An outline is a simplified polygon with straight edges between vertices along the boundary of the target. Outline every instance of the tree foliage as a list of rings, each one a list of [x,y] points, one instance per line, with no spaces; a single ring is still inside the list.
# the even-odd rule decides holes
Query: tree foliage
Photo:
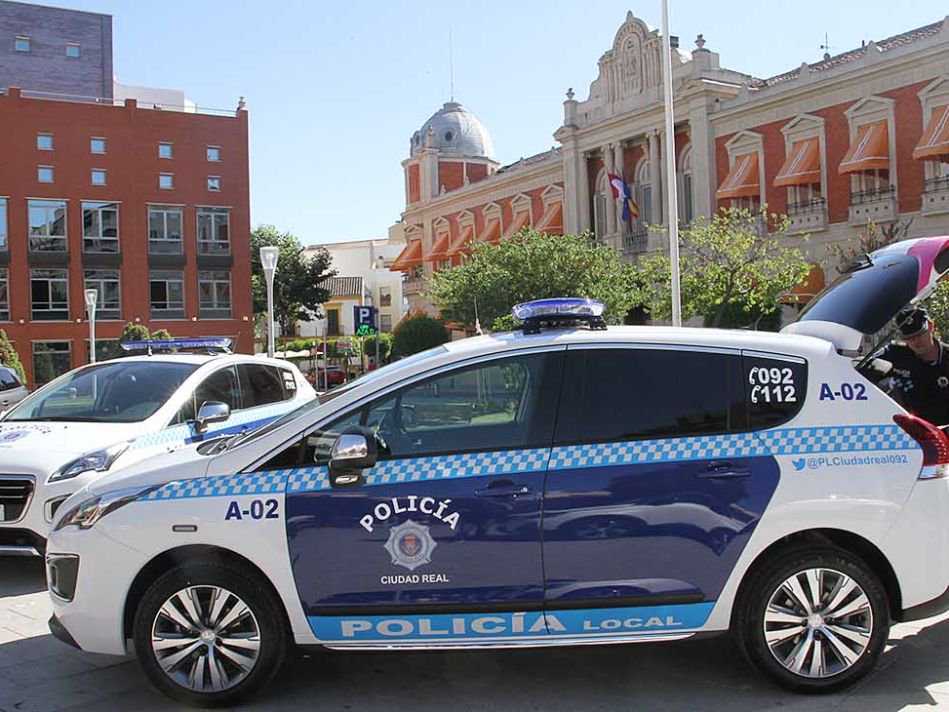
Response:
[[[378,338],[379,344],[379,366],[389,363],[391,359],[393,347],[394,334],[387,332],[379,332],[377,335],[364,338],[364,353],[368,356],[375,357],[376,349],[376,341]]]
[[[149,340],[150,336],[150,333],[147,325],[128,322],[125,326],[119,340],[121,342]]]
[[[683,321],[699,315],[709,327],[761,327],[768,316],[778,312],[778,297],[803,281],[811,268],[800,250],[783,246],[780,240],[789,226],[787,219],[762,211],[756,215],[744,209],[728,208],[720,211],[710,219],[700,220],[680,232],[680,290]],[[638,301],[647,307],[653,319],[671,319],[671,272],[667,248],[638,261],[632,282]],[[760,234],[764,225],[770,226],[771,234]]]
[[[321,248],[305,256],[299,239],[290,233],[281,232],[273,225],[262,225],[251,233],[251,249],[253,306],[255,314],[264,313],[267,309],[266,282],[260,260],[260,250],[262,246],[276,245],[279,249],[279,257],[274,282],[274,319],[280,326],[282,333],[292,333],[296,321],[309,321],[323,317],[321,307],[330,297],[329,291],[324,285],[326,279],[337,274],[331,267],[331,257],[326,249]]]
[[[21,382],[25,382],[26,378],[24,369],[20,360],[18,353],[11,342],[8,338],[5,331],[0,328],[0,364],[12,369],[17,373]]]
[[[469,259],[459,266],[438,271],[430,278],[428,296],[446,320],[473,327],[477,319],[482,326],[498,329],[510,328],[513,324],[510,314],[511,306],[521,302],[543,298],[570,296],[594,298],[606,303],[606,319],[613,323],[621,322],[629,309],[635,305],[628,286],[632,273],[611,247],[598,244],[588,234],[559,236],[542,234],[529,228],[496,245],[484,242],[475,242]]]
[[[393,333],[392,346],[392,352],[395,357],[402,358],[437,346],[450,340],[450,335],[443,320],[434,318],[424,314],[418,314],[406,317],[398,324]]]
[[[851,263],[857,258],[888,245],[906,238],[912,222],[912,218],[905,221],[890,223],[881,226],[869,219],[866,226],[856,237],[849,238],[844,242],[832,243],[827,246],[828,252],[835,258],[837,271],[842,274]]]
[[[943,280],[938,285],[932,296],[927,300],[926,305],[930,315],[934,322],[936,331],[939,337],[945,341],[949,336],[949,280]]]

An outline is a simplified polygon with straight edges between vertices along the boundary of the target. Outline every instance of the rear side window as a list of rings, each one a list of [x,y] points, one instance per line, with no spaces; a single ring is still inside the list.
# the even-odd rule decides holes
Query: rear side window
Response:
[[[739,354],[636,348],[582,349],[568,351],[563,390],[556,428],[556,441],[563,444],[624,441],[715,434],[743,430],[745,426],[741,380],[741,362]]]
[[[5,368],[0,368],[0,391],[11,390],[19,387],[20,384],[14,372]]]
[[[276,367],[264,364],[239,364],[238,369],[242,387],[245,407],[250,408],[283,401],[288,397],[284,385],[282,376]]]
[[[754,430],[778,426],[790,420],[798,414],[803,406],[807,390],[807,363],[802,359],[745,352],[742,356],[746,405],[748,414],[749,427]]]

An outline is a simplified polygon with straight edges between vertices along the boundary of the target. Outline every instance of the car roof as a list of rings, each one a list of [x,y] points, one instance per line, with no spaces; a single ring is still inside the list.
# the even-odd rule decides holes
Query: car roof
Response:
[[[244,354],[204,354],[182,353],[157,353],[150,355],[123,356],[99,363],[157,362],[170,363],[180,363],[201,366],[211,362],[218,363],[262,363],[287,367],[292,365],[289,361],[278,359],[273,359],[265,356]]]

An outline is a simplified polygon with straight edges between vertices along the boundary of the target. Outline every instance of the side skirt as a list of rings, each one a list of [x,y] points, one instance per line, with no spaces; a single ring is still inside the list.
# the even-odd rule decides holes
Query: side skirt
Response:
[[[321,644],[326,648],[332,650],[386,651],[402,649],[423,650],[457,650],[559,647],[566,646],[622,644],[648,642],[669,642],[693,638],[696,633],[658,633],[629,636],[613,636],[600,638],[580,637],[564,637],[527,639],[486,642],[436,641],[413,641],[377,643],[358,642],[354,643],[342,642],[328,642]]]

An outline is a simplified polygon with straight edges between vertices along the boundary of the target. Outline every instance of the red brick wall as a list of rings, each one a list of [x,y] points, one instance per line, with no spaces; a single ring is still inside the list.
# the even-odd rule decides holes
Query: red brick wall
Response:
[[[408,173],[409,203],[417,203],[420,199],[420,189],[419,166],[417,162],[409,165],[407,169]]]
[[[440,191],[443,186],[446,191],[451,191],[460,188],[464,185],[464,163],[460,162],[439,161],[439,173],[438,186]]]
[[[473,164],[469,163],[467,166],[468,177],[470,184],[481,180],[488,176],[488,167],[483,164]]]
[[[921,209],[925,178],[924,173],[924,162],[913,159],[912,154],[924,131],[922,106],[917,93],[930,83],[931,79],[927,81],[880,94],[896,101],[895,115],[896,153],[899,212],[915,212]]]
[[[97,321],[97,339],[118,339],[126,322],[138,318],[152,329],[165,328],[179,336],[224,335],[236,337],[235,349],[249,353],[253,348],[250,254],[249,181],[247,113],[219,116],[21,98],[16,92],[0,97],[0,195],[8,197],[9,270],[11,321],[0,325],[15,342],[32,383],[31,340],[72,340],[72,366],[85,363],[88,332],[83,299],[82,200],[99,200],[119,203],[122,321]],[[67,199],[70,321],[30,323],[27,198]],[[183,205],[185,320],[149,322],[147,205],[151,203]],[[231,279],[232,319],[211,320],[198,317],[196,206],[230,207]],[[51,185],[36,182],[37,165],[55,166],[55,181]],[[54,151],[36,150],[36,133],[53,133]],[[91,154],[89,141],[92,136],[107,138],[107,154]],[[107,186],[91,186],[90,169],[107,169]],[[159,190],[158,173],[174,173],[174,190]],[[158,142],[173,142],[173,159],[158,159]],[[221,162],[206,161],[207,145],[221,146]],[[208,192],[206,181],[209,174],[221,177],[221,192]]]

